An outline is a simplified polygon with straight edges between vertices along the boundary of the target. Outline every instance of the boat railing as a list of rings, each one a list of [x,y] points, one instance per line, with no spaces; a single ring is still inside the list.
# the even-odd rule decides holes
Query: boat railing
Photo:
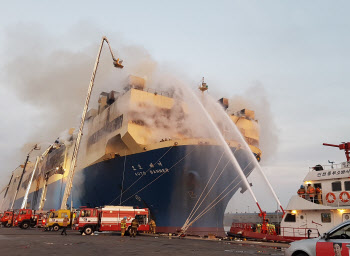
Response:
[[[253,229],[256,224],[254,223],[232,223],[231,229],[232,228],[237,228],[247,231],[254,231],[254,229]]]
[[[350,166],[350,162],[343,162],[338,164],[322,165],[318,165],[311,167],[309,167],[309,171],[319,171],[332,170],[336,169],[349,168]]]
[[[314,228],[286,227],[281,227],[273,225],[269,225],[270,227],[272,226],[274,230],[270,230],[269,226],[265,232],[270,235],[277,235],[285,237],[295,237],[314,238],[319,237],[319,233],[318,229]],[[261,224],[251,223],[232,223],[231,229],[234,228],[239,229],[243,231],[249,231],[258,233],[262,233],[264,231],[258,227],[262,225]]]
[[[311,238],[315,238],[319,237],[319,234],[318,229],[314,228],[304,228],[286,227],[278,227],[276,231],[278,232],[276,233],[284,237],[300,237]]]

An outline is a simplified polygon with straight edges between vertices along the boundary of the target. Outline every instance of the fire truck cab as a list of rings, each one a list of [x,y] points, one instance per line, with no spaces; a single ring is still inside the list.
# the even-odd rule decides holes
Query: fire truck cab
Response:
[[[15,211],[5,211],[3,215],[0,220],[1,224],[6,227],[11,227],[14,223],[14,219],[15,219],[17,215],[16,215]]]
[[[74,228],[87,235],[91,235],[95,231],[121,231],[121,225],[120,223],[123,218],[126,217],[126,228],[128,232],[131,227],[131,222],[135,217],[139,222],[139,226],[138,231],[149,231],[148,219],[149,213],[148,209],[135,209],[129,206],[106,206],[102,208],[91,208],[81,207],[78,211],[77,216],[74,222]]]
[[[19,213],[16,217],[15,222],[15,226],[18,226],[23,229],[26,229],[30,227],[34,227],[35,226],[37,221],[36,218],[36,217],[31,209],[21,209],[20,208]]]
[[[34,211],[30,209],[20,209],[18,214],[15,220],[14,226],[18,226],[23,229],[26,229],[30,227],[40,226],[42,227],[44,223],[45,225],[45,220],[43,219],[44,213],[43,211]]]

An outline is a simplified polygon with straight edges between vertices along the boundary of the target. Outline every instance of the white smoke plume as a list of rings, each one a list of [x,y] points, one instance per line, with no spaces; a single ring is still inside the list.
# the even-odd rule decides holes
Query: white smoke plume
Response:
[[[266,161],[271,160],[273,156],[278,150],[279,139],[278,135],[279,133],[269,102],[267,93],[261,83],[256,83],[256,84],[248,88],[243,95],[236,95],[232,97],[229,101],[229,108],[228,110],[230,113],[238,111],[245,108],[255,111],[255,119],[257,119],[259,123],[260,131],[260,147],[262,151],[262,163],[266,163]]]

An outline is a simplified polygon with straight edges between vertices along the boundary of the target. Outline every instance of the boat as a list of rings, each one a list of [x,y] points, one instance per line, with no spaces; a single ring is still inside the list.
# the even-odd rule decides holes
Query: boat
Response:
[[[350,175],[350,142],[337,145],[325,143],[322,145],[336,147],[345,151],[346,161],[338,164],[329,161],[329,165],[324,165],[318,164],[309,168],[309,169],[298,192],[290,198],[281,222],[278,226],[266,232],[261,232],[261,229],[258,230],[256,225],[249,223],[232,223],[229,235],[234,236],[240,236],[262,240],[285,241],[289,242],[298,240],[318,237],[339,224],[350,219],[350,183],[349,179]],[[262,215],[262,226],[266,220]],[[313,195],[308,192],[313,192],[314,191]]]
[[[123,205],[149,209],[151,218],[155,220],[158,232],[173,233],[181,228],[195,205],[209,178],[215,168],[228,169],[218,180],[207,199],[209,201],[214,200],[230,182],[238,178],[238,172],[223,153],[223,148],[218,141],[193,129],[185,123],[191,124],[187,103],[172,95],[173,91],[161,92],[146,86],[145,79],[130,75],[122,91],[101,92],[98,101],[98,107],[90,109],[86,114],[84,133],[79,152],[78,160],[71,193],[66,207],[77,208],[81,206],[96,207],[107,205]],[[38,164],[37,171],[33,174],[36,164],[32,161],[28,161],[25,168],[21,166],[14,170],[5,191],[1,210],[12,209],[19,209],[25,201],[25,208],[41,210],[60,209],[72,157],[76,133],[75,129],[70,129],[64,138],[58,138],[48,149]],[[188,230],[188,234],[209,234],[224,235],[223,218],[227,203],[242,185],[232,190],[228,195],[206,214],[195,222]],[[235,113],[227,113],[243,134],[253,154],[260,160],[259,137],[257,121],[252,110],[244,109]],[[226,139],[246,176],[253,170],[246,152],[237,141]],[[224,108],[228,109],[228,100],[223,97],[220,101]],[[238,179],[232,184],[232,188],[239,183]]]

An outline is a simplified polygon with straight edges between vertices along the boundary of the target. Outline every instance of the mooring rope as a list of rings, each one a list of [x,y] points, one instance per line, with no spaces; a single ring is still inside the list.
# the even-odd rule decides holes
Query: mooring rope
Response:
[[[202,205],[204,201],[212,190],[215,185],[219,179],[229,163],[230,163],[230,160],[228,160],[228,161],[224,167],[223,168],[219,175],[205,196],[202,200],[200,204],[196,209],[193,213],[193,211],[195,208],[199,200],[198,200],[196,204],[192,210],[184,225],[184,227],[199,209],[201,205]],[[203,190],[201,195],[202,197],[202,195],[209,184],[210,181],[210,179],[207,184]],[[224,155],[222,155],[212,175],[212,177],[221,160],[222,156]],[[237,149],[236,147],[233,153],[233,155],[236,151]],[[224,150],[223,154],[226,152]]]
[[[241,180],[233,189],[232,189],[221,199],[214,205],[211,208],[210,205],[211,205],[234,183],[238,178],[238,176],[227,186],[226,187],[211,203],[199,213],[197,217],[182,228],[183,232],[184,232],[197,220],[209,211],[213,207],[218,203],[224,199],[228,194],[229,193],[242,182]],[[253,161],[249,162],[247,166],[242,170],[245,171],[252,162]],[[210,207],[210,209],[207,208]],[[253,170],[250,172],[251,173]],[[207,209],[209,210],[206,210]]]
[[[165,172],[163,173],[157,177],[155,178],[150,182],[142,188],[122,202],[123,203],[127,201],[131,198],[135,196],[135,195],[143,190],[157,180],[165,174],[168,172]],[[193,149],[177,162],[172,166],[167,170],[169,171],[184,159],[190,154],[194,151],[194,147]]]
[[[197,211],[198,211],[200,207],[203,203],[204,201],[208,196],[213,188],[217,182],[218,180],[221,176],[223,172],[226,169],[227,165],[231,162],[229,161],[228,161],[217,178],[209,190],[206,194],[202,201],[201,202],[198,206],[197,208],[189,218],[190,220],[194,215]]]
[[[225,152],[224,150],[214,170],[202,192],[196,203],[192,209],[192,211],[191,211],[189,216],[186,220],[185,224],[183,225],[186,225],[192,215],[192,214],[195,209],[203,194],[205,190],[209,184],[213,176],[216,171],[223,156]]]
[[[124,155],[125,153],[124,164],[123,172],[122,183],[121,187],[120,202],[120,206],[122,202],[121,203],[122,199],[123,191],[124,178],[126,166],[126,160],[127,156],[126,154],[126,150],[123,152],[125,152]]]

